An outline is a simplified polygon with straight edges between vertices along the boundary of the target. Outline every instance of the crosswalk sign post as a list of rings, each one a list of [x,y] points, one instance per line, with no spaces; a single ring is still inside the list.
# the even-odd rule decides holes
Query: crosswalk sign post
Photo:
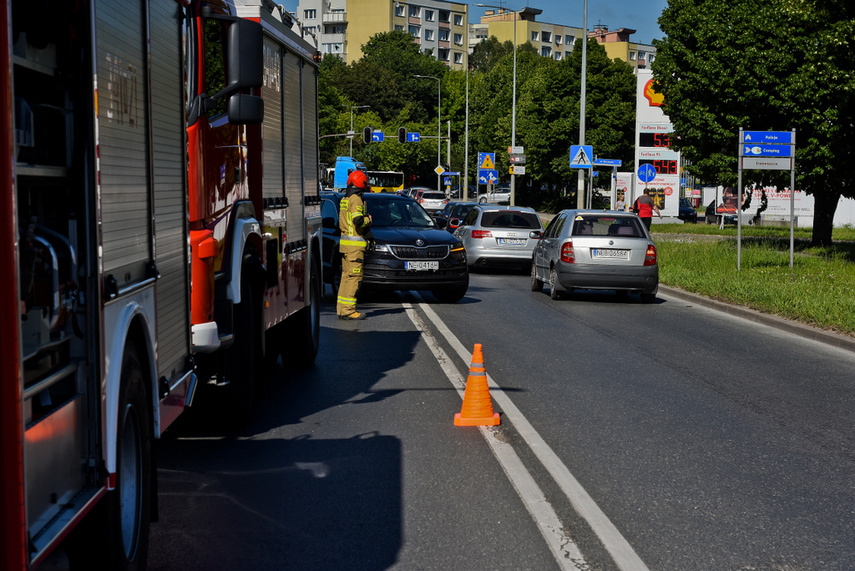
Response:
[[[593,161],[593,150],[591,145],[571,145],[570,152],[570,168],[591,169]]]

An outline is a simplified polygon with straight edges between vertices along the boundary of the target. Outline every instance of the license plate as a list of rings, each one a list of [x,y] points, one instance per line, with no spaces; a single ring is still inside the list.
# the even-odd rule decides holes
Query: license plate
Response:
[[[607,249],[592,249],[592,258],[603,258],[616,259],[629,260],[629,250]]]
[[[405,269],[408,270],[426,271],[427,270],[439,270],[439,261],[406,261],[405,264]]]
[[[525,239],[507,238],[498,238],[498,244],[503,245],[525,245],[526,241]]]

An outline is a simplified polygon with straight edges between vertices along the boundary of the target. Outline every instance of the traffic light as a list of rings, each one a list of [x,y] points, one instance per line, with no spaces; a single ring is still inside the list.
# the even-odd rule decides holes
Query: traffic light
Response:
[[[401,126],[398,130],[398,139],[399,143],[405,143],[407,139],[407,132],[406,128],[402,127]]]
[[[373,130],[371,127],[365,127],[363,130],[363,142],[367,144],[372,142],[372,138]]]

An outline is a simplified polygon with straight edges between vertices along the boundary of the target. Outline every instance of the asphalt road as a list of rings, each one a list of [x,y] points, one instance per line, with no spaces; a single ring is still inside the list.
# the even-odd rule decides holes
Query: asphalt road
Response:
[[[267,380],[257,417],[243,432],[229,432],[197,410],[168,431],[158,450],[160,522],[153,526],[149,565],[152,569],[612,569],[623,568],[676,569],[855,569],[855,353],[713,309],[693,299],[664,294],[655,305],[642,305],[634,295],[623,302],[610,293],[577,293],[558,301],[528,290],[528,275],[479,272],[462,303],[445,305],[410,295],[376,296],[361,305],[371,317],[362,323],[340,323],[328,301],[322,315],[322,347],[316,367],[298,372],[281,365]],[[501,426],[490,430],[452,426],[473,344],[481,343]]]

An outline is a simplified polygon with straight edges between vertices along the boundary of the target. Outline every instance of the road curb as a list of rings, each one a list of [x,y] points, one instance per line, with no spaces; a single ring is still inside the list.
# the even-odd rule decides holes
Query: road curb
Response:
[[[805,338],[821,342],[842,349],[855,352],[855,338],[801,323],[741,306],[719,301],[677,288],[659,284],[659,293],[692,302],[696,304],[762,324]]]

